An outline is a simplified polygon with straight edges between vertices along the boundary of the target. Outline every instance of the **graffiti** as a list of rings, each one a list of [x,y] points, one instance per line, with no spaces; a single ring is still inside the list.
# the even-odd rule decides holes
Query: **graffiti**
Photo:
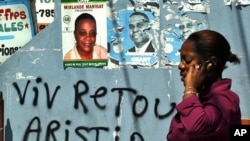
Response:
[[[155,101],[155,111],[154,109],[155,113],[155,116],[159,118],[159,119],[163,119],[169,116],[174,112],[174,108],[176,105],[177,104],[173,102],[172,104],[171,102],[171,107],[172,107],[169,112],[168,112],[164,115],[159,115],[158,110],[157,109],[159,108],[157,108],[160,102],[159,98],[158,100],[157,98]]]
[[[118,94],[118,99],[115,112],[115,116],[117,117],[120,115],[121,105],[121,100],[123,96],[124,98],[124,93],[126,92],[135,96],[135,98],[133,102],[132,110],[135,117],[139,117],[143,116],[146,112],[148,108],[148,101],[146,97],[142,95],[138,95],[136,90],[132,88],[112,88],[111,91],[113,93],[117,92]],[[83,113],[87,114],[89,110],[87,106],[84,101],[84,96],[89,94],[89,87],[88,83],[83,80],[79,80],[76,84],[73,85],[74,89],[75,96],[74,101],[74,108],[76,109],[83,108]],[[99,100],[97,99],[105,97],[108,93],[108,89],[104,86],[100,87],[95,91],[94,95],[90,95],[89,97],[93,99],[93,101],[97,108],[101,109],[99,110],[104,110],[106,107],[106,105],[103,105],[97,101]],[[53,105],[53,103],[61,87],[62,86],[57,85],[51,97],[50,90],[49,86],[47,82],[43,83],[46,94],[47,104],[47,109],[51,109]],[[31,87],[30,85],[31,81],[27,79],[26,85],[23,91],[23,93],[20,87],[17,82],[13,82],[13,85],[17,92],[19,99],[21,105],[25,104],[25,99],[27,94],[27,90]],[[154,109],[154,113],[156,118],[163,119],[169,116],[173,112],[175,105],[175,103],[171,103],[171,107],[170,111],[165,114],[160,115],[158,112],[158,108],[160,103],[160,99],[156,98],[155,100]],[[32,88],[34,93],[33,104],[33,106],[37,106],[38,102],[39,95],[39,91],[38,86],[33,86]],[[136,104],[140,102],[145,102],[144,107],[141,107],[143,111],[137,111],[136,108]],[[42,83],[43,79],[39,77],[35,80],[37,84]]]
[[[129,91],[133,93],[134,94],[138,93],[136,91],[136,90],[128,88],[114,88],[110,91],[115,92],[113,91],[118,91],[119,97],[118,101],[118,105],[116,107],[116,112],[115,112],[117,117],[118,116],[120,115],[120,109],[121,99],[123,95],[123,91]]]
[[[92,135],[94,135],[95,141],[99,141],[101,137],[100,136],[102,135],[99,135],[104,133],[104,134],[109,132],[109,127],[101,127],[103,126],[95,127],[79,126],[75,128],[74,132],[77,137],[84,141],[88,141],[88,139],[86,135],[84,133],[96,132]],[[41,119],[38,117],[34,117],[30,122],[25,131],[22,141],[28,141],[30,136],[32,135],[36,137],[36,141],[39,141],[41,136],[42,128]],[[49,140],[57,141],[62,140],[62,136],[56,136],[56,132],[58,132],[59,131],[61,127],[61,123],[60,122],[56,120],[52,120],[47,126],[46,131],[46,136],[45,141],[51,141]],[[130,141],[135,141],[137,137],[138,139],[139,137],[140,141],[144,141],[144,140],[143,136],[139,133],[137,132],[133,132],[130,137]],[[65,129],[64,132],[64,141],[70,141],[69,138],[70,138],[69,131],[70,133],[69,129]],[[72,121],[69,120],[65,121],[65,125],[66,123],[69,127]],[[115,136],[115,141],[120,141],[119,136]],[[118,132],[120,131],[120,127],[118,126],[114,129]]]
[[[23,141],[28,141],[29,137],[31,134],[36,136],[36,141],[39,141],[42,130],[42,126],[41,121],[39,117],[34,117],[30,122],[26,129],[23,139]],[[94,140],[98,141],[99,139],[100,132],[105,131],[105,132],[109,131],[109,128],[107,127],[93,127],[79,126],[75,128],[75,134],[84,141],[88,141],[87,137],[85,136],[84,136],[83,132],[87,132],[88,133],[94,131],[96,132],[95,137],[96,139]],[[61,127],[61,126],[60,122],[56,120],[52,120],[48,125],[46,129],[46,137],[45,141],[49,141],[52,139],[53,141],[57,141],[62,140],[62,136],[61,135],[59,139],[56,135],[56,133]],[[65,129],[64,141],[69,141],[69,130],[67,129]],[[64,123],[67,124],[69,127],[71,122],[70,120],[69,120],[68,120]],[[36,125],[36,127],[33,126]]]
[[[72,85],[72,90],[73,96],[71,105],[74,110],[78,111],[82,111],[83,115],[92,114],[89,112],[93,112],[90,108],[89,104],[93,104],[99,111],[94,111],[95,112],[105,112],[110,105],[111,103],[103,102],[103,99],[108,99],[108,96],[112,96],[112,106],[114,107],[114,117],[119,118],[121,115],[122,109],[125,105],[124,98],[128,97],[131,104],[129,107],[131,111],[131,116],[137,119],[147,115],[146,114],[149,110],[150,107],[152,107],[154,112],[149,114],[154,115],[155,119],[161,120],[166,118],[170,116],[174,111],[176,104],[174,103],[170,103],[170,109],[165,109],[165,112],[162,112],[161,108],[167,101],[156,97],[153,101],[144,95],[139,94],[136,89],[123,87],[113,88],[109,89],[104,86],[101,86],[95,89],[93,94],[90,86],[85,80],[79,80]],[[114,131],[118,134],[114,136],[115,141],[120,141],[119,133],[122,127],[117,126],[113,129],[110,127],[100,126],[90,127],[81,125],[74,127],[74,131],[71,131],[72,129],[71,125],[72,121],[68,119],[67,121],[52,120],[48,123],[46,128],[41,127],[47,125],[42,122],[39,116],[34,116],[30,121],[26,127],[24,132],[23,141],[28,141],[30,136],[35,137],[35,141],[39,141],[42,135],[45,135],[45,141],[57,141],[59,140],[69,141],[71,136],[75,136],[84,141],[88,141],[89,136],[86,136],[86,134],[91,134],[92,138],[95,138],[95,141],[99,141],[101,138],[101,134],[106,134],[111,132],[108,131]],[[47,104],[46,107],[51,110],[57,108],[54,108],[54,104],[61,95],[62,89],[61,85],[52,86],[47,83],[49,82],[44,82],[41,77],[38,77],[34,80],[27,80],[24,87],[19,84],[20,83],[14,82],[12,84],[19,99],[19,103],[21,106],[27,104],[27,96],[31,100],[32,106],[37,107],[39,99],[41,99],[44,95]],[[131,141],[139,140],[144,141],[143,135],[138,132],[134,132],[129,136]],[[70,128],[65,130],[65,126]],[[65,124],[62,125],[63,121]],[[93,131],[95,133],[93,136]],[[60,135],[60,140],[59,138],[59,133]],[[41,132],[45,132],[42,134]]]
[[[25,87],[23,94],[22,93],[17,83],[15,82],[14,81],[13,85],[17,92],[18,96],[20,100],[20,104],[23,105],[25,103],[25,99],[27,91],[27,88],[28,90],[30,84],[30,80],[28,80]],[[47,107],[50,108],[51,108],[55,97],[57,93],[60,88],[60,86],[57,86],[52,96],[52,99],[50,99],[50,90],[48,85],[49,84],[45,82],[44,85],[45,91],[46,89],[47,101]],[[37,106],[38,101],[39,91],[38,87],[34,86],[33,89],[34,93],[34,97],[33,104],[35,106]],[[42,78],[38,77],[36,80],[37,84],[42,83]]]

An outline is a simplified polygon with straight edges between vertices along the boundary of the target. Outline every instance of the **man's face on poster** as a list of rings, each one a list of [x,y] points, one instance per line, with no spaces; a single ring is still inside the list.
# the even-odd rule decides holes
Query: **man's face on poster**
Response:
[[[131,40],[133,40],[136,45],[139,46],[143,45],[144,44],[149,40],[149,35],[145,31],[149,29],[149,25],[148,21],[149,22],[147,18],[141,15],[134,15],[130,17],[129,22],[129,32]]]

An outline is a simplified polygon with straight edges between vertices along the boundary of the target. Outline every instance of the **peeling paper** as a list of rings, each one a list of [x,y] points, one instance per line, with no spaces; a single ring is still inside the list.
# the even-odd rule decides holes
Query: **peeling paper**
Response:
[[[206,20],[202,18],[198,18],[190,17],[190,15],[192,15],[187,13],[202,14],[206,14],[210,12],[210,9],[209,0],[189,0],[185,2],[182,1],[176,5],[165,5],[165,10],[167,11],[167,15],[164,17],[167,22],[166,28],[161,31],[161,36],[160,40],[162,47],[163,58],[165,58],[165,62],[161,60],[161,65],[167,66],[168,65],[178,65],[180,61],[180,54],[179,50],[184,41],[191,33],[208,28],[207,22]],[[175,9],[178,8],[178,9],[177,13],[174,9]]]
[[[225,5],[231,5],[232,4],[232,0],[224,0]]]
[[[235,2],[235,5],[238,6],[243,6],[250,5],[250,0],[224,0],[225,5],[233,5],[231,4]]]
[[[170,102],[171,98],[170,100],[171,97],[171,94],[167,94],[168,99]]]
[[[188,0],[188,3],[193,4],[198,4],[203,3],[201,1],[203,0]]]
[[[188,3],[182,2],[181,3],[181,4],[178,9],[179,9],[181,15],[182,15],[189,12],[204,13],[210,13],[210,7],[208,3],[209,3],[209,1],[205,1],[201,2],[200,0],[189,0]],[[191,1],[193,2],[190,2]]]
[[[250,0],[236,0],[236,6],[241,5],[242,6],[246,5],[250,5]]]
[[[32,46],[25,51],[35,51],[33,52],[38,51],[46,51],[46,49],[44,48],[37,48],[34,46]]]
[[[58,52],[62,51],[62,49],[58,48],[53,48],[53,51],[57,51]]]
[[[32,64],[36,64],[39,59],[40,61],[40,58],[37,58],[35,59],[31,62]]]
[[[22,72],[17,72],[16,74],[16,78],[17,80],[24,79],[36,79],[38,77],[34,76],[24,76]]]

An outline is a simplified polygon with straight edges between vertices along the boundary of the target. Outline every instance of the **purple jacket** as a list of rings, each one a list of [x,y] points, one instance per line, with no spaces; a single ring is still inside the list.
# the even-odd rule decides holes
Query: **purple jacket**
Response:
[[[229,141],[229,129],[230,125],[239,125],[241,122],[241,114],[239,106],[239,97],[234,92],[230,90],[231,84],[231,79],[223,79],[223,80],[213,83],[209,89],[201,91],[200,97],[192,96],[184,100],[176,106],[177,114],[173,117],[167,137],[167,141]]]

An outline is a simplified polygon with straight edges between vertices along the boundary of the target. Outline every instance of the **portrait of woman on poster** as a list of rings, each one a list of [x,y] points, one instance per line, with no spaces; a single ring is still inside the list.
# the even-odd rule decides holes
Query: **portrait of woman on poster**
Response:
[[[228,78],[223,78],[222,75],[223,71],[227,68],[226,63],[227,62],[235,64],[239,64],[240,60],[236,55],[232,53],[228,42],[224,36],[217,32],[210,30],[203,30],[192,33],[185,41],[180,50],[181,61],[178,67],[180,71],[181,79],[184,85],[184,90],[181,102],[176,107],[177,113],[172,119],[167,137],[167,141],[230,141],[230,125],[241,125],[241,113],[239,103],[239,96],[229,88],[231,88],[232,79]]]
[[[100,60],[107,59],[107,49],[100,45],[97,45],[96,43],[97,29],[96,25],[97,26],[95,18],[91,14],[87,13],[83,13],[77,17],[75,21],[74,37],[76,41],[76,42],[73,48],[65,54],[64,59],[65,60],[96,60],[94,59]]]

